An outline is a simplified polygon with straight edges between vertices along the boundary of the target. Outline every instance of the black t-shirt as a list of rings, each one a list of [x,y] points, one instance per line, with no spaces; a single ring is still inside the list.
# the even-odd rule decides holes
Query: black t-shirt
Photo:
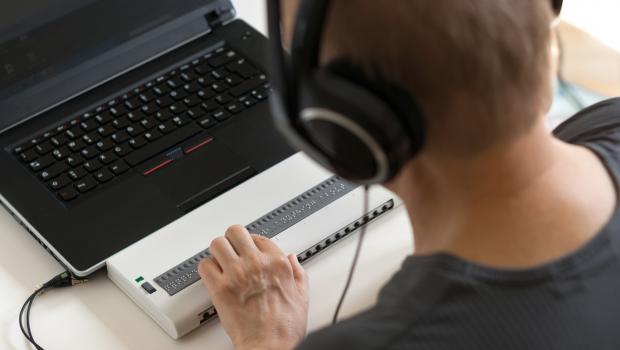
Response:
[[[482,267],[447,254],[439,254],[423,257],[411,256],[406,259],[401,268],[381,291],[376,305],[361,314],[309,335],[299,346],[299,350],[314,349],[413,349],[417,350],[436,349],[620,349],[620,209],[617,208],[610,222],[587,244],[568,256],[536,268],[520,270],[504,270]],[[557,128],[554,133],[557,137],[570,143],[583,145],[594,151],[604,163],[615,182],[617,190],[620,183],[620,98],[600,103],[581,112]]]

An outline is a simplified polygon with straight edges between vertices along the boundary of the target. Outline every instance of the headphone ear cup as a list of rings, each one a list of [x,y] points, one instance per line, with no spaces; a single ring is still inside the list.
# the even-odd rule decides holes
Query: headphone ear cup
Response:
[[[392,106],[366,86],[371,84],[353,67],[345,63],[337,63],[317,70],[306,82],[301,90],[301,118],[306,135],[318,149],[330,159],[329,168],[346,178],[363,183],[381,183],[393,177],[414,153],[408,128]]]
[[[396,120],[390,120],[388,126],[401,126],[408,135],[411,143],[411,158],[421,151],[426,140],[426,120],[419,105],[408,89],[396,83],[388,82],[382,79],[377,78],[373,79],[368,77],[364,70],[344,59],[340,59],[332,62],[324,68],[333,75],[341,78],[359,88],[363,88],[378,99],[390,109]],[[380,115],[380,124],[383,125],[388,121]]]

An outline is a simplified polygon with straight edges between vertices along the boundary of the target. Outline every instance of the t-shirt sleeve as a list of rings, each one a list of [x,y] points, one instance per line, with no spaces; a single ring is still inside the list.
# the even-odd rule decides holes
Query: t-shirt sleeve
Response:
[[[567,142],[588,146],[606,154],[620,164],[620,98],[614,98],[593,105],[581,111],[563,123],[554,130],[553,134],[560,139]]]

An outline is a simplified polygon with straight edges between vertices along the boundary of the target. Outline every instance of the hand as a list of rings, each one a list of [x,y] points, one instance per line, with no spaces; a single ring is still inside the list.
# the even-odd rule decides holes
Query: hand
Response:
[[[250,235],[243,226],[232,226],[226,232],[224,237],[219,237],[213,240],[210,247],[211,258],[204,259],[199,266],[198,271],[211,297],[220,319],[236,349],[291,349],[305,336],[308,310],[308,277],[294,254],[287,256],[270,239],[257,235]]]

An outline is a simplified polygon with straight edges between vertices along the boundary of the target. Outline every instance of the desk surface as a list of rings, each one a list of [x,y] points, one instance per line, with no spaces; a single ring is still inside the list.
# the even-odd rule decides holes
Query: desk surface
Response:
[[[205,325],[179,341],[173,341],[147,316],[107,279],[105,273],[100,272],[87,284],[69,289],[52,291],[37,299],[33,311],[32,327],[39,342],[47,349],[87,348],[95,350],[102,349],[229,349],[231,346],[225,333],[217,321]],[[61,268],[12,218],[6,211],[0,209],[0,311],[0,349],[30,349],[20,333],[17,320],[19,309],[34,287],[60,272]],[[342,317],[352,314],[373,304],[379,289],[399,267],[401,262],[412,250],[412,237],[405,211],[402,207],[370,226],[355,277],[343,308]],[[309,330],[315,329],[327,324],[330,320],[344,283],[353,254],[356,242],[355,238],[346,240],[327,251],[306,265],[310,278],[310,302]],[[239,16],[261,30],[265,28],[263,1],[249,0],[235,0]]]

